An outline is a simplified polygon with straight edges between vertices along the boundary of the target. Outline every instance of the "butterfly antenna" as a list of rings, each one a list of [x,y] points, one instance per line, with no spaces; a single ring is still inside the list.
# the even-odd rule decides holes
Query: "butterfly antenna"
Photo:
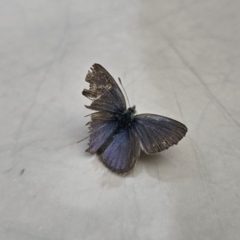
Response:
[[[122,87],[127,99],[129,106],[130,107],[131,106],[126,92],[121,81],[120,77],[118,77],[118,79]]]
[[[79,143],[83,141],[89,137],[88,135],[87,137],[86,137],[76,143]]]

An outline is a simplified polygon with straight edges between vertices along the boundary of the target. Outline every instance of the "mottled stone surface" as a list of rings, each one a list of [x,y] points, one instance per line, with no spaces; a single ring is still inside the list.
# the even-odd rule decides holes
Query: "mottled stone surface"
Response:
[[[73,240],[77,239],[104,240],[238,240],[240,236],[240,149],[240,4],[239,0],[228,0],[118,1],[105,0],[99,1],[67,0],[52,1],[48,0],[34,1],[30,0],[14,1],[0,0],[0,124],[0,240]],[[173,118],[186,124],[189,130],[185,138],[177,145],[157,155],[151,156],[142,154],[133,172],[125,177],[115,175],[107,170],[96,156],[85,153],[87,142],[75,143],[87,135],[86,123],[89,119],[83,117],[90,112],[83,106],[90,103],[81,93],[88,85],[84,80],[91,65],[96,62],[104,66],[115,78],[121,77],[132,105],[136,104],[138,113],[154,113]]]

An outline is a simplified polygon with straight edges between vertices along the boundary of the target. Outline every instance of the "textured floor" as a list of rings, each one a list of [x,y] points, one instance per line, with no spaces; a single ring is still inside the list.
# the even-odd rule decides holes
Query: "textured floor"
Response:
[[[118,1],[105,0],[99,1],[67,0],[51,1],[47,0],[35,1],[30,0],[14,1],[0,0],[0,67],[0,210],[0,240],[71,240],[80,239],[129,240],[240,240],[240,149],[240,7],[239,0],[229,0]],[[121,77],[132,104],[136,104],[138,113],[155,113],[177,119],[188,126],[189,132],[179,144],[160,154],[152,156],[142,154],[133,172],[125,177],[116,176],[107,170],[100,162],[96,156],[85,153],[87,142],[75,143],[87,135],[86,117],[89,111],[83,107],[90,102],[80,94],[88,85],[84,79],[89,68],[95,62],[102,64],[115,78]]]

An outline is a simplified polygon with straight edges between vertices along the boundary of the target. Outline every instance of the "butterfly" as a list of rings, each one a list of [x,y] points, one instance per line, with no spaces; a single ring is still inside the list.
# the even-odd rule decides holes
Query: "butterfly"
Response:
[[[187,131],[187,127],[183,124],[173,119],[158,115],[152,114],[140,114],[136,115],[136,110],[135,106],[127,108],[125,99],[123,93],[114,79],[108,72],[108,71],[99,64],[94,64],[88,72],[85,81],[89,83],[89,89],[84,89],[82,94],[86,97],[93,101],[90,106],[85,106],[86,108],[97,111],[90,115],[92,120],[86,124],[89,126],[89,146],[86,151],[90,153],[99,155],[102,162],[107,168],[116,173],[123,174],[132,170],[140,154],[141,149],[148,154],[154,154],[169,148],[180,141],[185,135]]]

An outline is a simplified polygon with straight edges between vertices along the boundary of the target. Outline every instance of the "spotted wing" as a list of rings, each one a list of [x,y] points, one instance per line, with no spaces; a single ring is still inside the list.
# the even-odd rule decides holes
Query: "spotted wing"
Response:
[[[141,144],[141,148],[147,153],[152,154],[162,151],[179,142],[185,135],[187,131],[187,127],[183,124],[175,120],[165,117],[157,115],[151,114],[141,114],[134,117],[134,121],[133,128],[137,135],[139,139]]]
[[[130,128],[125,128],[117,134],[114,137],[112,141],[108,146],[103,153],[101,153],[100,157],[105,166],[111,170],[112,171],[118,173],[126,173],[130,171],[134,166],[139,156],[140,152],[140,144],[138,139],[134,131]]]
[[[113,113],[124,112],[126,109],[126,104],[124,96],[121,91],[117,84],[111,75],[107,71],[105,68],[98,64],[94,64],[91,69],[88,73],[85,80],[86,82],[90,83],[90,88],[82,90],[83,95],[92,100],[91,106],[86,106],[87,108],[98,111],[105,111]]]

